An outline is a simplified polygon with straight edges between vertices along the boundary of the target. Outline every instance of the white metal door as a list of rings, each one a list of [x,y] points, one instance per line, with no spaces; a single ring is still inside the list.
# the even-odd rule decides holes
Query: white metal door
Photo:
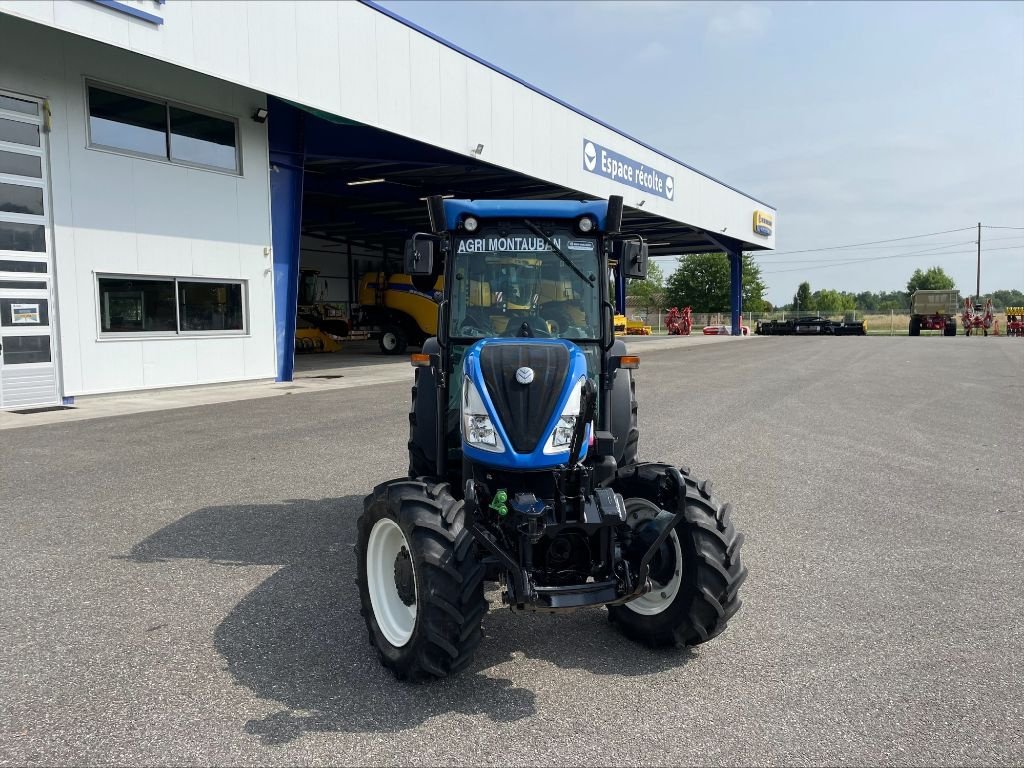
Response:
[[[18,409],[54,405],[60,402],[56,362],[57,355],[54,317],[52,255],[45,125],[45,104],[40,100],[0,90],[0,409]]]

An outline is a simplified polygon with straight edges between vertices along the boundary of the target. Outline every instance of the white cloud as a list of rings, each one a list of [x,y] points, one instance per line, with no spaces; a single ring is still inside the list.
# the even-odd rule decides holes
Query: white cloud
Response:
[[[771,8],[764,4],[740,3],[717,3],[712,7],[713,11],[708,20],[707,29],[709,36],[717,38],[742,38],[747,39],[759,36],[764,33],[771,16]]]

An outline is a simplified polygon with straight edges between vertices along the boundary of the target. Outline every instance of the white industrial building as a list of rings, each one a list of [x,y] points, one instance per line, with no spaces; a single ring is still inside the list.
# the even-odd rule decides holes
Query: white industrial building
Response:
[[[357,275],[398,254],[407,234],[426,225],[422,198],[431,193],[468,197],[625,197],[628,226],[649,238],[652,254],[774,248],[775,209],[628,136],[371,3],[174,0],[0,0],[0,409],[46,407],[94,393],[292,376],[299,264],[319,269],[328,299],[351,306]]]

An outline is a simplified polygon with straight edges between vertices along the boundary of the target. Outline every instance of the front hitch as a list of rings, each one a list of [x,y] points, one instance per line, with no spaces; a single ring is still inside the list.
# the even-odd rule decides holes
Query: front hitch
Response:
[[[652,590],[652,584],[650,578],[650,566],[659,549],[667,539],[669,535],[685,517],[686,487],[685,482],[680,471],[674,467],[669,467],[665,475],[669,483],[668,490],[677,501],[677,508],[669,521],[663,527],[658,535],[649,547],[641,559],[636,576],[636,585],[630,593],[610,604],[621,605]]]

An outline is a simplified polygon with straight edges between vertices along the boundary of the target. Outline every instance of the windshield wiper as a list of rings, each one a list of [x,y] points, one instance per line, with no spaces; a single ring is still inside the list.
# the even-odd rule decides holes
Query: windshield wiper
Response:
[[[575,274],[590,285],[594,284],[594,278],[586,275],[577,267],[559,247],[555,241],[541,230],[538,226],[528,219],[524,219],[525,226],[545,241],[545,242],[563,262],[573,270]]]

